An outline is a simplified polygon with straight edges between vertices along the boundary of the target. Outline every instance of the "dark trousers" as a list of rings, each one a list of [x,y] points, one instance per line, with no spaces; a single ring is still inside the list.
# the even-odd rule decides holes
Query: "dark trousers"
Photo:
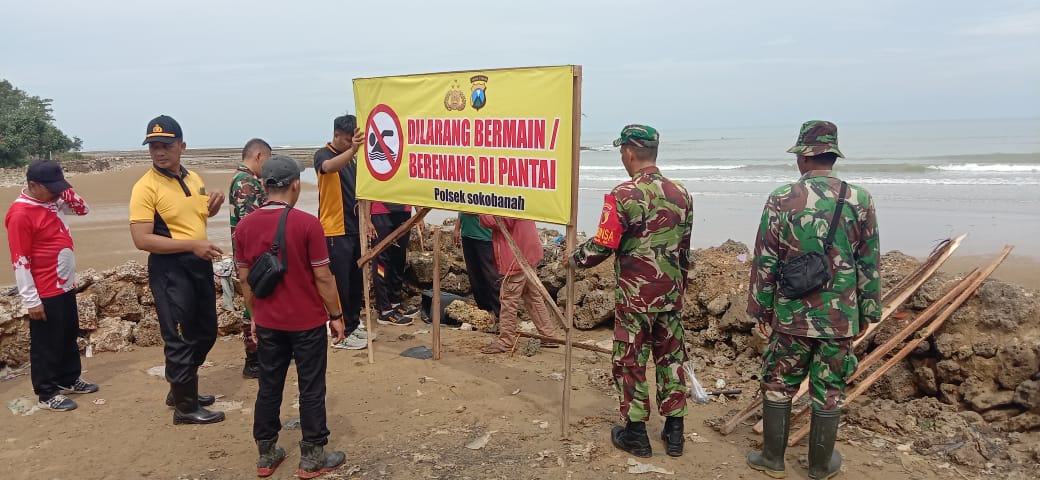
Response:
[[[360,325],[360,314],[362,303],[362,271],[356,262],[360,259],[360,237],[356,235],[344,235],[338,236],[326,237],[330,260],[330,271],[335,277],[340,305],[343,311],[346,331],[347,336]]]
[[[81,374],[81,364],[77,342],[79,323],[75,290],[53,297],[41,299],[47,320],[30,320],[30,345],[31,379],[34,391],[41,401],[49,399],[59,392],[61,387],[70,387]]]
[[[498,318],[500,310],[500,298],[501,276],[495,264],[493,242],[474,239],[463,236],[461,239],[463,254],[474,298],[479,308],[492,312]]]
[[[164,255],[150,254],[148,260],[149,282],[154,298],[156,311],[163,339],[166,363],[165,374],[168,382],[179,384],[189,383],[197,378],[197,370],[204,362],[217,337],[217,321],[215,288],[213,276],[212,263],[189,253]]]
[[[329,434],[326,418],[326,374],[327,360],[326,327],[323,325],[310,330],[296,332],[268,329],[257,325],[258,357],[261,369],[259,380],[259,389],[255,403],[253,434],[255,441],[276,439],[281,428],[280,411],[287,372],[290,361],[294,358],[298,375],[300,420],[303,441],[325,446]]]
[[[401,303],[403,284],[407,258],[407,250],[410,238],[410,230],[400,237],[376,257],[372,263],[376,305],[377,309],[381,312],[390,310],[395,304]],[[388,236],[411,217],[411,212],[394,212],[386,214],[372,215],[372,222],[378,234],[377,241],[381,241]]]

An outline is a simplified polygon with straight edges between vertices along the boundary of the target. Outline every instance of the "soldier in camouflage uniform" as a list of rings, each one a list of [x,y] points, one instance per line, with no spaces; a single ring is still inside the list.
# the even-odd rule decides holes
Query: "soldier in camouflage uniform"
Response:
[[[660,414],[667,418],[661,435],[671,456],[681,456],[683,445],[683,418],[686,414],[686,377],[682,365],[686,357],[680,320],[683,297],[686,288],[693,215],[691,196],[683,186],[664,177],[656,166],[659,134],[653,127],[629,124],[613,144],[620,147],[621,160],[632,179],[619,185],[606,195],[597,236],[577,247],[568,260],[578,267],[591,267],[614,255],[617,281],[614,337],[613,374],[620,397],[620,412],[627,425],[612,427],[612,441],[616,447],[642,457],[652,456],[645,425],[650,409],[646,364],[652,357],[656,365],[657,402]]]
[[[855,371],[857,361],[852,348],[853,340],[864,332],[868,324],[881,320],[878,230],[872,198],[864,188],[849,184],[831,249],[825,253],[823,245],[837,206],[842,183],[831,171],[836,158],[844,157],[838,148],[836,125],[825,121],[810,121],[803,124],[797,143],[787,152],[797,154],[797,164],[802,176],[798,181],[775,189],[766,202],[756,240],[748,301],[748,314],[757,320],[764,335],[768,325],[772,330],[763,359],[762,387],[764,396],[764,448],[748,455],[748,465],[775,478],[784,477],[784,453],[787,443],[792,398],[805,378],[809,378],[813,409],[809,445],[809,478],[829,478],[839,473],[841,458],[834,445],[847,378]],[[827,256],[833,269],[832,280],[814,292],[798,299],[784,298],[778,289],[780,265],[805,252],[821,252]]]
[[[246,143],[242,152],[242,163],[237,168],[230,187],[228,197],[230,207],[230,227],[233,239],[236,226],[241,219],[254,210],[260,207],[268,199],[259,177],[264,162],[271,157],[272,152],[269,144],[260,138],[253,138]],[[243,316],[243,337],[246,353],[245,365],[242,373],[245,378],[258,378],[260,372],[257,356],[257,344],[251,333],[252,322],[250,311],[246,309]]]

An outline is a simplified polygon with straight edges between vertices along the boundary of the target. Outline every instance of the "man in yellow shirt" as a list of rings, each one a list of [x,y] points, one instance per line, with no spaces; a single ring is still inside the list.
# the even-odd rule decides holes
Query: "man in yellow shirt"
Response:
[[[225,196],[220,192],[207,193],[201,176],[181,166],[181,157],[186,147],[180,125],[171,117],[162,115],[149,122],[143,144],[147,144],[153,165],[133,187],[130,204],[130,233],[137,249],[149,252],[148,262],[149,282],[163,339],[166,360],[165,375],[171,387],[166,403],[174,407],[173,424],[206,424],[224,421],[224,413],[202,408],[214,403],[214,396],[198,396],[198,370],[215,342],[217,334],[217,319],[212,264],[223,252],[207,239],[206,226],[207,218],[217,215]]]

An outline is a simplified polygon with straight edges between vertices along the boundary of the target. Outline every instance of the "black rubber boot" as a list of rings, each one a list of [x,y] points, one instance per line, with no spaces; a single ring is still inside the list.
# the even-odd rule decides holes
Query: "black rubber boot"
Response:
[[[286,457],[285,450],[277,445],[278,436],[270,440],[256,440],[259,453],[259,458],[257,462],[257,477],[266,477],[271,476]]]
[[[303,479],[310,479],[334,470],[345,463],[346,457],[345,453],[341,451],[325,452],[323,445],[300,441],[301,457],[297,477]]]
[[[638,457],[647,458],[652,457],[652,450],[644,422],[636,422],[628,421],[625,427],[617,426],[613,426],[611,434],[612,443],[616,447],[632,454]]]
[[[260,366],[256,352],[246,352],[245,363],[242,373],[243,377],[249,379],[257,379],[260,375]]]
[[[669,456],[678,457],[682,456],[685,438],[684,437],[684,422],[683,417],[666,417],[665,424],[661,434],[661,438],[666,444],[666,452]]]
[[[198,401],[199,405],[203,407],[213,405],[215,402],[215,395],[198,395]],[[172,386],[171,389],[166,398],[166,404],[169,408],[175,406],[175,403],[172,390]]]
[[[763,451],[751,451],[747,457],[747,463],[751,468],[762,472],[774,478],[786,478],[784,455],[788,442],[791,408],[791,401],[773,401],[766,399],[763,406]]]
[[[171,384],[171,389],[175,403],[175,407],[173,417],[173,424],[207,424],[220,422],[225,419],[225,413],[217,411],[210,411],[200,406],[197,392],[198,390],[198,379],[196,378],[188,383],[180,384]]]
[[[830,479],[839,473],[842,462],[842,458],[839,452],[834,448],[841,411],[837,409],[833,410],[819,410],[813,409],[811,420],[809,438],[808,469],[808,475],[810,479],[819,480]]]

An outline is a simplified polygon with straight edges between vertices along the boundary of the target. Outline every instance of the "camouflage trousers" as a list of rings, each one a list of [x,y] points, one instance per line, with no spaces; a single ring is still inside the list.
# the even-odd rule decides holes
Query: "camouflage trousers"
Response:
[[[680,322],[680,311],[643,313],[615,311],[613,366],[613,377],[620,396],[620,412],[622,419],[637,422],[644,422],[648,419],[650,409],[649,388],[646,376],[646,365],[652,354],[656,367],[657,403],[661,416],[682,417],[686,415],[687,378],[682,366],[686,358],[683,340],[683,328]]]
[[[247,353],[256,353],[257,349],[257,344],[251,333],[252,323],[250,310],[245,309],[244,312],[242,324],[243,342]]]
[[[809,390],[812,400],[812,408],[819,410],[834,410],[840,408],[844,400],[846,381],[855,370],[858,362],[852,349],[853,338],[823,339],[797,336],[774,332],[763,355],[762,387],[768,400],[783,401],[793,397],[807,376],[809,380]]]

